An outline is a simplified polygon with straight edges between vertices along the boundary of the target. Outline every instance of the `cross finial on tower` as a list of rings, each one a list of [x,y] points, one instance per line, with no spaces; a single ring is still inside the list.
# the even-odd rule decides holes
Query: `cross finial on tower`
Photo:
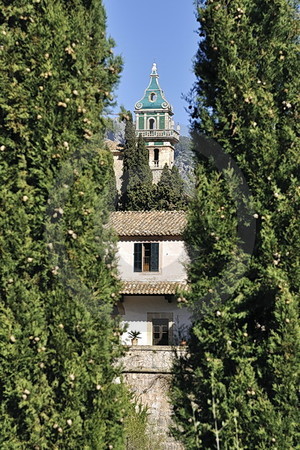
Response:
[[[153,62],[152,71],[151,75],[157,75],[157,67],[155,62],[154,64]]]

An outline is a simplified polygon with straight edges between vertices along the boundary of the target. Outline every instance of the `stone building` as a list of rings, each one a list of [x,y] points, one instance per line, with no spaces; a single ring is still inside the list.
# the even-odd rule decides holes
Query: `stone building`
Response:
[[[187,331],[190,324],[188,309],[178,307],[183,300],[182,296],[187,287],[185,265],[188,261],[188,256],[182,234],[186,224],[186,214],[182,211],[128,211],[126,212],[113,212],[110,217],[110,224],[118,235],[118,267],[123,286],[121,292],[122,297],[118,305],[118,310],[124,324],[128,325],[128,330],[124,337],[124,344],[130,344],[129,331],[136,331],[140,332],[139,345],[166,345],[170,346],[179,344],[181,339],[187,338]]]
[[[159,181],[163,167],[166,165],[171,169],[174,163],[174,146],[179,140],[179,126],[174,130],[173,109],[171,105],[166,99],[164,93],[159,84],[156,64],[154,62],[150,77],[150,82],[144,93],[143,97],[135,104],[135,118],[136,136],[141,135],[144,139],[146,146],[149,151],[149,165],[152,171],[153,181],[155,184]],[[113,154],[117,188],[121,193],[123,166],[123,148],[121,143],[107,139],[106,142],[108,148]]]
[[[187,284],[186,265],[189,259],[183,236],[186,223],[186,213],[182,211],[119,211],[111,213],[108,226],[112,227],[118,236],[118,269],[122,286],[116,312],[128,329],[123,336],[123,344],[129,348],[122,362],[124,379],[142,403],[148,407],[151,432],[159,436],[164,449],[183,449],[181,445],[173,440],[168,433],[171,422],[172,412],[168,397],[168,389],[172,376],[172,366],[175,347],[180,354],[186,350],[180,344],[188,338],[188,331],[191,323],[190,314],[187,308],[181,307],[185,303],[184,294],[188,288]],[[149,150],[149,164],[152,171],[154,184],[158,182],[164,166],[172,167],[174,163],[174,145],[179,139],[179,133],[174,129],[173,110],[159,85],[156,64],[153,64],[150,80],[142,98],[135,104],[136,126],[136,136],[142,135]],[[121,191],[123,168],[123,148],[119,143],[107,141],[108,146],[113,155],[117,187]],[[133,345],[129,334],[132,330],[139,333],[138,345]]]
[[[168,395],[169,386],[172,380],[173,372],[174,348],[170,346],[142,346],[137,345],[129,347],[122,362],[124,367],[123,374],[124,380],[133,392],[138,400],[138,401],[147,406],[149,415],[148,418],[150,432],[153,437],[155,442],[159,441],[161,450],[184,450],[184,446],[180,443],[174,440],[170,435],[169,430],[172,423],[172,408],[169,402]],[[176,350],[178,355],[184,354],[186,351],[184,347],[177,347]]]
[[[144,93],[143,97],[135,104],[136,124],[136,132],[137,136],[141,135],[144,139],[149,152],[149,164],[152,171],[154,184],[158,182],[163,168],[166,164],[170,169],[174,163],[174,146],[179,140],[179,130],[174,130],[173,109],[171,105],[166,99],[164,93],[159,84],[156,64],[154,62],[150,78],[150,82]]]
[[[121,295],[116,311],[121,317],[122,322],[128,326],[127,332],[123,334],[123,344],[129,347],[122,361],[124,381],[136,395],[136,399],[148,408],[150,430],[160,442],[163,450],[182,450],[183,446],[170,436],[169,429],[172,423],[172,410],[168,397],[169,385],[172,379],[172,368],[175,348],[178,353],[185,352],[185,347],[179,345],[187,339],[190,325],[190,314],[187,308],[179,307],[179,303],[184,302],[184,294],[187,288],[185,265],[189,260],[182,234],[186,225],[186,213],[182,211],[128,211],[124,212],[113,212],[110,216],[109,225],[113,227],[118,236],[118,266],[120,278],[122,282]],[[129,331],[139,331],[138,345],[132,345]]]

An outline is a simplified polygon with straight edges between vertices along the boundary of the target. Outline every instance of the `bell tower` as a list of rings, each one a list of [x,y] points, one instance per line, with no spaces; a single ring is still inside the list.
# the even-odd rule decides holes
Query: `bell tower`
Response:
[[[161,88],[158,81],[159,76],[155,62],[152,67],[152,71],[150,77],[150,82],[144,93],[144,97],[135,104],[136,124],[136,136],[140,135],[144,138],[146,145],[149,150],[149,164],[152,171],[154,184],[158,182],[163,168],[166,163],[170,169],[174,163],[174,146],[179,140],[179,133],[174,128],[174,122],[172,118],[174,114],[171,104],[167,101]]]

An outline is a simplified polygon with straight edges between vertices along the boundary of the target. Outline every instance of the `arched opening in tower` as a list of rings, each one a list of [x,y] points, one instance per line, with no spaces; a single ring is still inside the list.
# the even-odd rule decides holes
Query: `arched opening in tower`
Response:
[[[159,166],[159,149],[155,148],[154,151],[154,166],[157,167]]]
[[[155,128],[155,120],[154,118],[150,118],[149,121],[149,126],[150,130],[154,130]]]
[[[150,101],[152,102],[156,101],[157,97],[158,96],[154,93],[151,93],[150,96]]]

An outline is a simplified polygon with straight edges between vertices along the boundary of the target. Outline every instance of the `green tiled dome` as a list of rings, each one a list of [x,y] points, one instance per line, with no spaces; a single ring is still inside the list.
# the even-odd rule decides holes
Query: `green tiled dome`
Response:
[[[163,91],[159,85],[158,80],[159,76],[157,72],[157,68],[154,62],[152,69],[150,77],[150,82],[146,90],[142,99],[138,101],[135,105],[135,110],[141,110],[145,109],[150,110],[157,110],[159,109],[165,111],[172,112],[172,107],[165,97]]]

